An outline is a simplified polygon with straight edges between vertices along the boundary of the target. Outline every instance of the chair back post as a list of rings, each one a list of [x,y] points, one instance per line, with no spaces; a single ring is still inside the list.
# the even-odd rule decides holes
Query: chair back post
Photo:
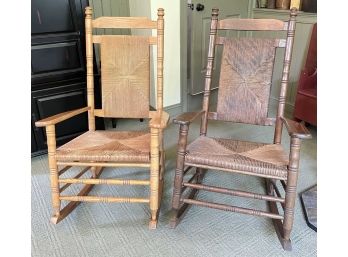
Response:
[[[159,8],[157,14],[158,15],[157,22],[157,112],[161,115],[162,115],[163,105],[163,67],[164,45],[164,21],[163,17],[164,15],[164,10],[163,8]]]
[[[209,103],[211,84],[213,67],[214,63],[215,53],[215,44],[217,32],[218,22],[218,15],[219,9],[217,8],[213,8],[212,10],[212,14],[210,32],[209,43],[208,54],[206,71],[205,80],[204,94],[203,99],[203,104],[202,108],[205,112],[202,117],[200,131],[200,135],[204,135],[205,136],[207,132],[207,124],[209,107]]]
[[[93,12],[91,6],[90,8],[89,6],[85,8],[85,22],[86,44],[86,58],[87,62],[86,66],[87,70],[87,101],[88,105],[90,108],[88,111],[88,126],[90,131],[94,131],[95,129],[94,103],[94,86],[93,63],[93,54],[92,31],[92,16]]]
[[[290,68],[292,51],[296,24],[297,8],[292,8],[291,10],[290,19],[288,23],[287,37],[286,42],[285,55],[284,59],[282,76],[280,92],[276,121],[274,139],[274,144],[281,144],[282,128],[282,122],[280,117],[283,117],[284,113],[286,97],[287,90],[289,77],[289,72]]]

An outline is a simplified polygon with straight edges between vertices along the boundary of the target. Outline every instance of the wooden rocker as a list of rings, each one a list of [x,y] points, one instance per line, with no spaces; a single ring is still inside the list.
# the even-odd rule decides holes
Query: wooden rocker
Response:
[[[34,123],[39,127],[46,127],[53,210],[52,222],[55,224],[62,220],[82,202],[139,203],[149,203],[151,214],[149,229],[156,229],[162,191],[164,166],[163,129],[168,125],[169,115],[163,111],[163,71],[164,9],[158,9],[158,20],[154,21],[144,17],[100,17],[92,20],[92,8],[87,7],[85,13],[87,76],[87,97],[88,106],[49,117]],[[56,149],[55,125],[61,122],[84,112],[88,112],[88,131]],[[149,131],[95,131],[95,116],[113,118],[150,118]],[[141,198],[88,196],[88,194],[94,185],[101,185],[99,184],[135,186],[150,186],[150,196]],[[150,169],[150,176],[148,180],[113,179],[99,179],[103,167],[141,167]],[[102,109],[95,109],[94,103],[93,52],[93,43],[100,44],[101,54]],[[150,96],[150,49],[152,45],[157,45],[157,106],[156,111],[149,111]],[[157,36],[92,35],[92,28],[129,28],[157,30]],[[87,167],[72,178],[61,178],[59,177],[73,166]],[[84,184],[83,189],[76,195],[62,195],[63,191],[73,184]],[[89,169],[91,173],[91,178],[81,178]],[[61,201],[71,201],[62,210]],[[58,166],[64,167],[58,171]]]
[[[274,223],[279,240],[285,250],[291,250],[290,235],[293,225],[300,152],[300,144],[302,139],[311,138],[310,132],[301,124],[284,117],[285,100],[288,83],[295,28],[296,9],[291,9],[290,20],[286,22],[270,19],[226,19],[218,21],[218,9],[213,9],[212,14],[203,103],[202,110],[198,112],[185,113],[174,119],[174,123],[179,124],[180,128],[172,205],[173,215],[171,221],[171,228],[175,227],[183,217],[188,207],[193,204],[195,205],[233,212],[271,218]],[[241,123],[259,125],[275,125],[274,143],[263,143],[242,141],[226,138],[215,138],[207,136],[207,126],[209,120],[227,121]],[[213,186],[202,184],[202,178],[207,169],[213,172],[217,170],[265,178],[267,185],[267,194],[262,194]],[[252,198],[269,202],[270,211],[264,211],[195,199],[197,190],[207,191],[240,197]],[[285,48],[283,67],[278,109],[277,114],[275,118],[268,117],[268,108],[276,48]],[[209,112],[209,104],[216,45],[223,46],[217,106],[216,112]],[[217,36],[217,30],[258,31],[287,31],[286,39],[262,38],[248,37],[232,38]],[[187,146],[187,137],[190,123],[197,118],[201,118],[200,136]],[[286,155],[281,145],[282,126],[287,128],[291,140],[290,149],[290,155]],[[285,191],[285,198],[282,197],[276,184],[279,180]],[[185,181],[184,176],[190,169],[195,169],[194,175]],[[284,214],[278,213],[278,207],[284,209]]]

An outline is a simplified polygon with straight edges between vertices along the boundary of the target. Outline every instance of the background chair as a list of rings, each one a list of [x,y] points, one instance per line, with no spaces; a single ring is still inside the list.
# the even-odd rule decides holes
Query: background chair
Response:
[[[218,21],[218,9],[213,9],[211,23],[207,65],[205,77],[205,86],[202,110],[198,112],[186,113],[181,115],[174,119],[174,123],[179,124],[180,128],[172,203],[173,215],[171,222],[171,227],[175,227],[182,218],[190,204],[222,210],[272,218],[279,238],[283,248],[287,250],[291,249],[290,235],[293,224],[293,220],[299,162],[301,139],[311,138],[310,134],[303,125],[285,118],[284,112],[295,26],[296,9],[291,10],[289,22],[269,19],[227,19]],[[213,138],[207,136],[207,130],[208,120],[227,121],[258,125],[275,125],[274,143],[261,143],[241,141],[223,138]],[[206,185],[202,184],[203,177],[207,169],[231,172],[265,178],[267,183],[267,194],[261,194]],[[202,190],[234,196],[251,198],[268,201],[270,205],[270,212],[210,202],[194,199],[198,190]],[[268,117],[268,108],[273,69],[275,58],[275,51],[277,47],[285,47],[285,51],[278,110],[275,118]],[[210,112],[208,108],[216,45],[222,45],[223,49],[217,106],[216,112]],[[240,38],[232,38],[217,36],[217,30],[262,31],[287,31],[286,40],[282,39],[256,38],[252,37]],[[187,146],[187,138],[190,122],[201,116],[200,136]],[[286,155],[281,145],[282,126],[286,127],[291,138],[290,155]],[[184,182],[184,176],[191,168],[195,168],[195,174],[189,179]],[[285,197],[282,198],[276,183],[279,179],[285,190]],[[277,203],[284,209],[284,215],[279,213]]]
[[[163,137],[163,130],[167,125],[169,118],[168,114],[163,111],[163,71],[164,9],[158,9],[158,20],[154,21],[141,17],[102,17],[92,20],[92,9],[88,6],[85,11],[87,74],[87,87],[88,107],[59,114],[36,122],[36,126],[46,128],[52,197],[53,213],[52,222],[57,223],[65,217],[81,202],[106,202],[149,203],[151,212],[149,228],[156,228],[163,183],[164,162]],[[55,130],[55,125],[62,121],[87,111],[89,131],[56,149]],[[95,116],[113,118],[150,118],[150,133],[146,131],[95,131]],[[150,196],[141,198],[115,197],[86,196],[95,184],[150,186]],[[103,167],[139,167],[150,168],[150,180],[99,179]],[[93,63],[93,43],[101,45],[101,52],[102,109],[94,109]],[[149,111],[150,85],[150,45],[157,45],[157,111]],[[92,28],[122,28],[157,29],[157,36],[92,35]],[[60,178],[60,176],[73,166],[82,166],[87,167],[73,178]],[[62,195],[63,191],[72,184],[86,184],[77,195]],[[93,175],[89,178],[81,178],[89,169]],[[61,201],[71,201],[62,210]],[[58,165],[63,167],[58,171]]]

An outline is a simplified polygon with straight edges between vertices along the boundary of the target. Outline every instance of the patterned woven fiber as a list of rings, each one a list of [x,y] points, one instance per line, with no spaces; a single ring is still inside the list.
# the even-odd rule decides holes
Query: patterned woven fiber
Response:
[[[142,132],[102,131],[88,131],[64,145],[58,148],[56,152],[56,157],[58,161],[98,161],[105,162],[109,161],[120,162],[150,162],[150,133]]]
[[[281,145],[257,143],[253,142],[240,141],[229,139],[211,138],[203,136],[200,136],[187,147],[188,152],[186,156],[186,162],[193,164],[213,166],[223,168],[243,171],[255,173],[257,176],[268,175],[283,178],[287,178],[287,173],[288,157]]]
[[[102,91],[102,105],[106,117],[117,117],[144,118],[149,116],[149,103],[150,67],[148,37],[107,36],[103,36],[101,46],[101,69]]]
[[[253,124],[265,125],[268,110],[268,106],[273,67],[275,55],[275,39],[268,39],[242,38],[238,39],[226,38],[224,42],[224,46],[221,67],[220,80],[217,110],[218,115],[218,119],[222,120]]]

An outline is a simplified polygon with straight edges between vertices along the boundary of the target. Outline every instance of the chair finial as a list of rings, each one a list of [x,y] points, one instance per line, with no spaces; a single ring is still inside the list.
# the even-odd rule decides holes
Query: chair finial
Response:
[[[219,9],[215,7],[213,8],[212,9],[212,16],[218,16]]]
[[[163,17],[164,15],[164,9],[162,8],[158,8],[158,10],[157,15]]]
[[[291,8],[290,12],[290,16],[292,17],[296,17],[298,13],[298,9],[296,7],[292,7],[294,8]]]
[[[88,6],[85,8],[85,15],[88,16],[92,16],[93,12],[92,7]]]

